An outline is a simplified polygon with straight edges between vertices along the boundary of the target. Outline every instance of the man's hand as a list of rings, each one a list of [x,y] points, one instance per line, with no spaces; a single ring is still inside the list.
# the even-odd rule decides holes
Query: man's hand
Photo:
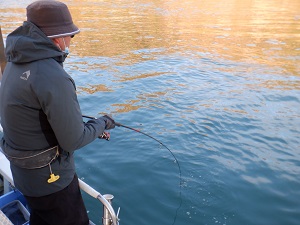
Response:
[[[106,115],[102,117],[105,122],[105,130],[107,130],[115,128],[115,121],[113,120],[111,115]]]

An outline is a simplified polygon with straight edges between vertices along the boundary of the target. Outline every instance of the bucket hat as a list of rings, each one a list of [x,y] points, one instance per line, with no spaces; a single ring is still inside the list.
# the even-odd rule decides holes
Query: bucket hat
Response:
[[[34,2],[27,6],[26,11],[27,9],[27,21],[34,23],[37,27],[43,31],[49,38],[54,38],[70,36],[74,35],[80,32],[78,28],[73,22],[72,18],[67,5],[61,2],[53,0],[40,0]]]

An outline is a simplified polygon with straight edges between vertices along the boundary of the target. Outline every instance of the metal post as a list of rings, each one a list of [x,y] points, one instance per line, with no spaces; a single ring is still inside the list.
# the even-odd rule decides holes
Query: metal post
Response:
[[[102,221],[103,225],[111,225],[113,224],[112,221],[110,214],[110,213],[106,207],[104,205],[103,208],[103,216]],[[114,196],[110,194],[106,194],[102,196],[112,205],[112,201],[114,197]]]
[[[5,49],[2,35],[1,26],[0,27],[0,66],[1,70],[0,75],[0,81],[2,77],[3,72],[4,74],[4,69],[6,65],[6,60],[4,50],[5,52]]]
[[[12,189],[10,184],[4,177],[3,184],[4,188],[4,192],[3,193],[5,194],[11,191]]]

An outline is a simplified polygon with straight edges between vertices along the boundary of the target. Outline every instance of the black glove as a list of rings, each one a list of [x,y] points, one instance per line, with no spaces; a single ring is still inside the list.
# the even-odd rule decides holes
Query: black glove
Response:
[[[115,122],[112,118],[111,116],[107,115],[106,115],[102,117],[105,122],[105,130],[107,130],[115,128]]]

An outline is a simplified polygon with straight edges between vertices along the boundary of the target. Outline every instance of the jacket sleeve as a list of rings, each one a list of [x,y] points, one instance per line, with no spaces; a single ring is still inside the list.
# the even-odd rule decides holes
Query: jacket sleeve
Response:
[[[78,101],[74,82],[70,76],[63,70],[58,63],[59,67],[51,69],[51,74],[47,73],[41,75],[37,89],[37,95],[42,109],[46,115],[58,142],[62,149],[66,151],[73,151],[86,145],[95,140],[98,136],[102,134],[105,128],[105,121],[101,118],[90,120],[86,123],[83,122],[82,115]]]

